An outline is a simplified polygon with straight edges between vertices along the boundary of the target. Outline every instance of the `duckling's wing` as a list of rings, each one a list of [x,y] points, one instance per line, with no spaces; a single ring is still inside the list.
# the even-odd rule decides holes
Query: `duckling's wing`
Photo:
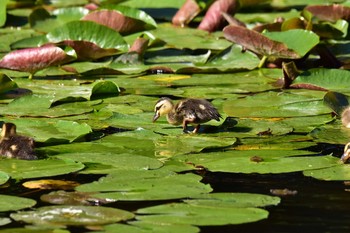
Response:
[[[203,99],[199,99],[196,105],[199,107],[195,108],[197,116],[202,119],[209,120],[207,121],[214,119],[218,121],[220,121],[221,116],[215,107],[208,101]]]
[[[216,109],[211,103],[206,100],[202,99],[187,99],[179,102],[175,108],[176,110],[176,114],[183,117],[188,119],[192,119],[196,122],[200,123],[201,122],[205,122],[209,121],[213,119],[219,121],[221,116],[220,115]]]

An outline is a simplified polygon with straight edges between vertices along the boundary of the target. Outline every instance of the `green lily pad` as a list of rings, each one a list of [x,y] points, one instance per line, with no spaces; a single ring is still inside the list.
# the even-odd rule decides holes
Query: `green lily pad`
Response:
[[[259,173],[263,174],[272,173],[283,173],[301,171],[331,167],[338,164],[339,159],[331,156],[324,156],[310,155],[311,152],[279,150],[254,150],[240,151],[234,150],[236,151],[217,152],[209,153],[202,153],[198,155],[194,155],[178,156],[174,157],[174,160],[178,160],[184,162],[193,164],[196,166],[203,166],[213,172],[251,173]],[[290,156],[294,152],[295,156],[291,156],[286,157],[287,152]],[[299,156],[303,154],[303,153],[309,156]]]
[[[70,233],[70,231],[62,229],[44,229],[32,228],[34,229],[28,228],[7,228],[9,229],[4,229],[0,230],[0,233],[14,233],[12,232],[21,233]]]
[[[26,208],[33,207],[35,204],[36,206],[36,201],[28,198],[19,197],[7,195],[0,195],[0,212],[13,211],[14,211]]]
[[[258,94],[252,96],[248,96],[245,98],[225,102],[223,108],[226,114],[230,116],[241,117],[286,117],[309,116],[325,114],[331,112],[323,103],[321,99],[310,96],[303,96],[303,95],[285,92],[268,92],[264,93]]]
[[[266,36],[271,39],[275,41],[281,42],[287,45],[287,47],[291,49],[296,52],[301,57],[302,57],[308,53],[313,47],[317,45],[320,41],[319,37],[314,33],[312,31],[299,29],[292,29],[294,30],[289,30],[281,32],[268,32],[262,33]]]
[[[116,222],[128,220],[133,218],[135,216],[130,212],[114,208],[95,206],[45,206],[32,211],[24,211],[16,213],[11,214],[11,218],[15,219],[17,221],[21,221],[38,225],[69,225],[73,226],[88,225],[103,225]]]
[[[33,137],[37,142],[42,142],[48,144],[64,143],[68,143],[82,139],[86,135],[92,132],[92,130],[90,126],[84,123],[80,124],[74,121],[58,120],[54,119],[48,120],[47,119],[41,120],[25,118],[19,118],[14,120],[10,119],[4,119],[5,121],[9,121],[15,123],[17,127],[19,133],[22,134]]]
[[[312,170],[308,171],[304,171],[303,174],[306,176],[312,177],[316,179],[330,181],[337,181],[350,180],[350,165],[344,164],[340,164],[341,162],[342,161],[338,160],[339,165],[328,168]]]
[[[201,194],[202,193],[208,193],[212,191],[211,186],[200,183],[201,177],[193,174],[177,174],[166,170],[158,169],[159,170],[141,171],[118,171],[111,173],[97,182],[81,185],[76,188],[77,191],[86,192],[102,192],[92,196],[102,198],[107,198],[110,200],[130,200],[161,200],[185,198]]]
[[[75,40],[79,41],[82,40],[87,41],[93,43],[102,48],[106,49],[113,48],[124,51],[127,49],[127,45],[119,33],[107,27],[93,22],[87,21],[72,21],[54,29],[46,35],[47,41],[44,42],[58,43],[67,40]]]
[[[350,80],[350,74],[347,70],[337,69],[332,69],[319,68],[315,69],[312,69],[304,72],[299,75],[292,83],[291,87],[308,88],[315,88],[313,89],[321,88],[334,91],[338,91],[344,93],[350,93],[347,85]]]
[[[201,205],[210,206],[217,207],[215,206],[222,207],[238,207],[242,208],[253,207],[263,207],[273,205],[278,205],[280,202],[280,198],[266,195],[249,193],[212,193],[208,194],[203,194],[198,196],[193,199],[186,200],[183,202],[193,205]]]
[[[85,153],[79,152],[81,153],[72,153],[62,154],[55,156],[61,159],[71,159],[75,161],[78,161],[85,164],[98,164],[109,165],[109,167],[105,169],[99,169],[95,170],[89,167],[88,166],[88,170],[82,173],[97,173],[104,174],[108,172],[120,170],[145,170],[156,169],[162,167],[164,163],[162,163],[156,159],[145,156],[138,155],[132,154],[124,154],[107,152],[93,153]]]
[[[86,102],[76,102],[63,104],[50,108],[51,105],[54,100],[54,97],[49,95],[27,95],[14,100],[6,106],[1,107],[1,111],[6,113],[8,115],[22,116],[26,116],[53,117],[60,117],[65,116],[80,115],[92,112],[94,108],[91,106],[101,103],[101,100],[90,101]]]
[[[174,47],[178,49],[182,49],[186,48],[193,49],[206,49],[221,50],[228,47],[232,44],[226,40],[220,38],[214,34],[210,34],[205,31],[188,28],[183,28],[175,27],[167,24],[158,25],[157,29],[150,31],[153,37],[157,38],[166,42],[168,46]]]
[[[109,97],[116,96],[118,96],[120,92],[120,90],[119,88],[114,82],[110,81],[100,81],[95,84],[92,89],[90,98],[91,100]]]
[[[318,127],[311,131],[310,134],[316,142],[330,143],[339,144],[345,144],[349,142],[350,136],[350,129],[344,127],[339,120],[338,120],[334,122],[334,123]]]
[[[0,170],[7,173],[14,179],[26,179],[40,177],[46,177],[59,175],[66,174],[73,172],[78,171],[84,168],[84,164],[70,160],[49,159],[47,160],[33,160],[29,161],[12,159],[2,159],[0,165]]]
[[[184,203],[173,203],[140,209],[136,210],[138,214],[148,214],[146,215],[136,216],[136,219],[146,222],[150,222],[168,224],[189,224],[199,226],[228,225],[229,224],[239,224],[258,221],[268,217],[268,212],[265,210],[257,208],[236,208],[221,206],[213,208],[212,206],[190,204]]]
[[[215,137],[199,136],[183,134],[176,136],[165,136],[159,139],[155,143],[156,146],[155,151],[156,155],[160,157],[169,157],[181,154],[185,154],[193,152],[200,152],[205,149],[215,149],[224,148],[232,145],[236,142],[236,138],[226,138],[222,137],[218,138]]]
[[[189,233],[197,233],[201,230],[199,228],[194,226],[182,224],[167,224],[155,223],[151,223],[140,221],[133,221],[135,222],[131,222],[128,224],[113,224],[107,225],[103,227],[103,231],[95,233],[113,233],[118,232],[139,233],[148,233],[152,232],[161,233],[180,233],[184,232]]]
[[[10,177],[7,173],[3,172],[0,172],[0,185],[4,184],[8,181]]]

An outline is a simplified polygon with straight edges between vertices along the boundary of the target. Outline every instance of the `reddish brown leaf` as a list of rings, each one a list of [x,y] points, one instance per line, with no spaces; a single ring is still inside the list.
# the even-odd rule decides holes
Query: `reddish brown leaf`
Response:
[[[47,67],[56,65],[61,64],[67,62],[70,58],[62,49],[54,45],[51,44],[36,48],[30,48],[18,50],[9,53],[3,57],[0,61],[0,67],[3,68],[15,70],[28,72],[32,74],[39,70]]]
[[[138,38],[134,41],[134,42],[129,50],[129,52],[135,52],[141,56],[143,56],[144,53],[148,46],[148,44],[149,40],[145,38],[140,38],[142,37]]]
[[[261,55],[268,56],[283,58],[294,59],[301,58],[298,54],[292,50],[287,48],[286,45],[280,42],[274,41],[263,35],[255,31],[242,27],[229,25],[224,28],[223,32],[226,39],[230,41],[238,44],[244,47],[249,50]]]
[[[334,22],[340,19],[343,19],[349,21],[350,19],[350,7],[343,6],[341,5],[336,4],[332,5],[318,5],[308,6],[304,9],[312,13],[313,15],[322,20]]]
[[[78,41],[66,40],[61,43],[63,44],[71,47],[76,51],[78,59],[81,60],[92,60],[116,54],[119,51],[116,49],[112,49],[114,48],[107,49],[101,48],[95,44],[91,42],[85,41]]]
[[[225,19],[222,13],[226,13],[231,14],[235,13],[238,7],[239,7],[239,3],[235,0],[217,0],[210,6],[203,19],[198,27],[200,29],[207,31],[212,32],[218,29],[224,25],[225,21]]]
[[[102,25],[106,26],[115,30],[119,32],[120,34],[125,35],[141,31],[145,28],[145,23],[139,20],[127,17],[117,11],[113,10],[99,10],[90,13],[83,17],[82,20],[92,21]]]
[[[298,84],[292,84],[291,83],[290,88],[299,89],[307,89],[312,90],[323,91],[327,91],[329,90],[319,86],[317,86],[313,84],[306,83],[302,84],[304,83],[300,83]]]
[[[172,19],[172,22],[174,25],[183,27],[189,23],[195,17],[200,13],[201,9],[197,2],[194,0],[186,0],[186,1],[182,6],[177,12]]]

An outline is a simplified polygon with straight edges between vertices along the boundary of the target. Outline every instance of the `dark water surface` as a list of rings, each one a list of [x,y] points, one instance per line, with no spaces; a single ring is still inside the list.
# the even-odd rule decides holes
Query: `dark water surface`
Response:
[[[350,192],[346,191],[350,186],[346,186],[344,182],[322,181],[307,177],[299,173],[294,173],[271,175],[247,175],[223,173],[215,173],[207,175],[205,180],[210,182],[215,191],[222,192],[244,192],[266,194],[270,194],[270,189],[283,189],[287,188],[298,192],[296,195],[282,196],[280,205],[268,207],[270,214],[268,219],[253,223],[220,227],[203,227],[201,232],[209,233],[216,232],[283,232],[287,233],[298,232],[350,232]]]

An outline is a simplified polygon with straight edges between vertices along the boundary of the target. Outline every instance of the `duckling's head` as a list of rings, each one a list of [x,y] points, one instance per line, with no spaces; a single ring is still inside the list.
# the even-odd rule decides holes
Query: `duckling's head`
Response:
[[[350,142],[346,144],[344,148],[344,152],[341,158],[341,160],[344,164],[345,163],[350,159]]]
[[[164,97],[160,99],[159,99],[155,105],[155,106],[154,110],[155,114],[153,118],[153,122],[155,122],[160,116],[167,115],[169,113],[170,113],[174,106],[172,102],[169,98]]]
[[[2,127],[1,138],[7,138],[11,136],[16,135],[16,125],[12,123],[4,123]]]

